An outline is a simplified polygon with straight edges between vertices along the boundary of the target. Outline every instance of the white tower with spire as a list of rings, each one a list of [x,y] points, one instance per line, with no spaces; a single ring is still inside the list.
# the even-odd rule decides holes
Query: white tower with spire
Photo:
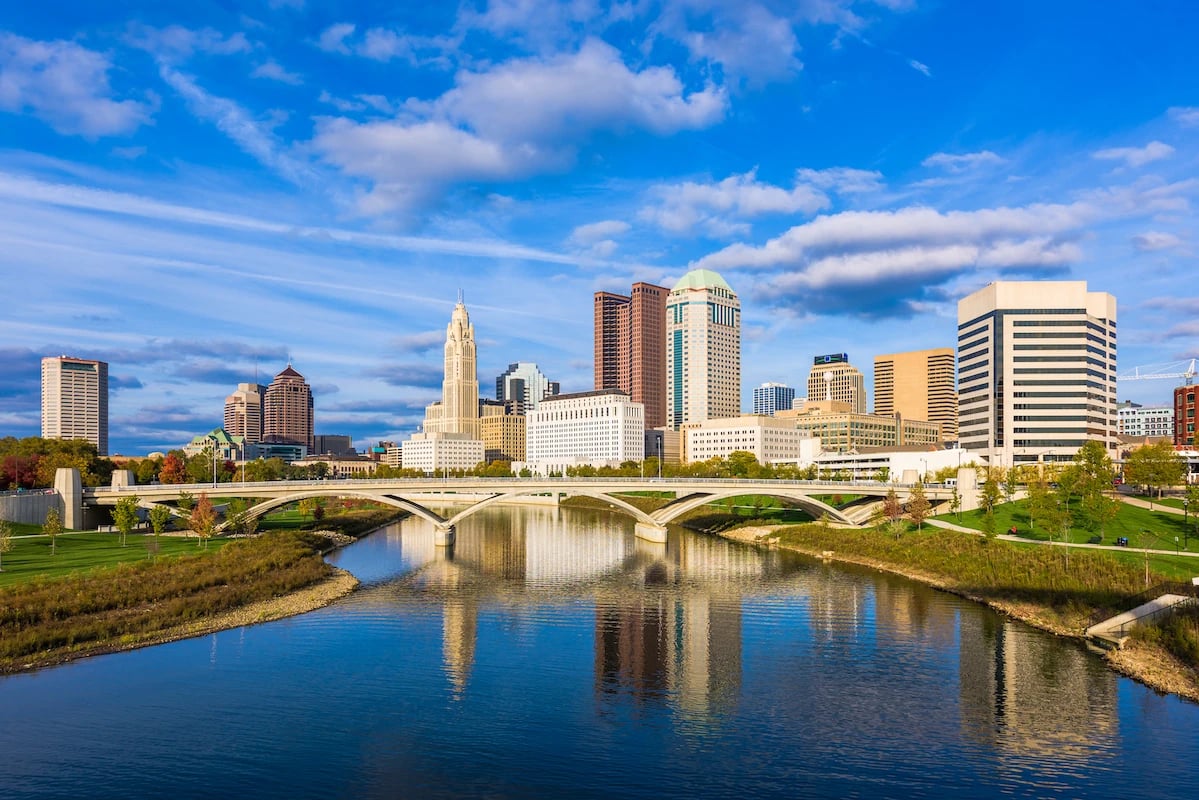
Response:
[[[481,439],[478,405],[477,355],[473,328],[459,289],[458,301],[453,311],[448,325],[444,355],[444,376],[441,402],[427,408],[424,429],[425,433],[444,433],[465,434],[471,439]]]

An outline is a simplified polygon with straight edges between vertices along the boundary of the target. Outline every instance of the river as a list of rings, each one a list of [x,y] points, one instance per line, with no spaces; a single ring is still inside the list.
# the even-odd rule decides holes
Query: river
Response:
[[[1185,798],[1199,796],[1199,706],[1154,692],[1113,673],[1093,654],[961,599],[898,578],[675,530],[666,546],[639,541],[623,516],[567,509],[511,507],[487,510],[461,524],[452,554],[434,547],[432,528],[413,518],[376,532],[330,558],[363,581],[360,590],[325,609],[298,617],[0,679],[0,796],[5,798],[96,797],[653,797],[1054,797]]]

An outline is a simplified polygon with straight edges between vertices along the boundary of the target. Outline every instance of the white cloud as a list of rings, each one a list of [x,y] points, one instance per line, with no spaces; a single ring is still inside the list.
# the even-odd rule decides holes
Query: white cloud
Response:
[[[788,189],[758,181],[755,170],[743,174],[733,175],[718,182],[687,182],[654,186],[648,192],[656,201],[640,210],[638,217],[677,234],[699,228],[711,235],[722,236],[748,232],[749,225],[729,218],[746,218],[768,213],[813,213],[829,205],[829,199],[825,193],[805,183],[797,182],[793,188]]]
[[[192,113],[198,118],[212,123],[242,150],[287,179],[297,183],[302,182],[310,176],[310,169],[286,153],[280,143],[270,130],[270,126],[253,119],[249,113],[234,101],[211,94],[203,89],[190,77],[162,63],[159,72],[164,81],[183,97]]]
[[[970,153],[956,154],[938,152],[924,159],[922,166],[933,168],[941,168],[954,173],[958,173],[984,165],[1005,163],[1005,160],[994,152],[987,150]]]
[[[1151,162],[1166,158],[1175,152],[1173,147],[1155,140],[1142,147],[1129,147],[1111,148],[1097,151],[1092,154],[1095,159],[1123,161],[1128,167],[1139,167]]]
[[[48,124],[59,133],[81,135],[88,138],[126,134],[149,122],[157,102],[113,99],[108,74],[112,64],[108,56],[67,41],[36,41],[0,31],[0,110],[18,113],[29,113]]]
[[[932,77],[930,68],[923,63],[915,59],[909,59],[908,64],[911,68],[923,74],[927,77]]]
[[[1150,231],[1132,236],[1132,242],[1137,251],[1148,252],[1181,248],[1185,242],[1179,237],[1170,233],[1155,231]]]
[[[243,33],[239,32],[227,36],[212,28],[190,29],[176,24],[163,28],[155,28],[139,24],[132,24],[126,39],[131,45],[156,55],[159,59],[177,63],[185,61],[198,53],[213,55],[229,55],[251,52],[252,46]]]
[[[318,98],[319,102],[331,105],[341,112],[346,113],[363,110],[367,107],[365,103],[343,99],[334,96],[326,90],[323,90]]]
[[[725,5],[715,4],[704,9],[712,15],[711,30],[694,30],[689,24],[673,34],[688,48],[694,58],[718,63],[727,75],[759,80],[783,78],[802,70],[802,64],[797,57],[799,46],[791,20],[776,15],[759,5],[747,2]]]
[[[823,190],[832,191],[840,195],[875,192],[883,188],[883,177],[880,172],[844,167],[835,167],[818,170],[805,168],[797,171],[797,180]]]
[[[1168,117],[1183,126],[1190,127],[1199,126],[1199,107],[1172,107],[1168,109]]]
[[[339,23],[330,26],[323,31],[318,38],[317,45],[321,50],[346,54],[350,52],[349,48],[345,43],[345,39],[355,32],[356,25],[349,23]]]
[[[597,222],[581,225],[574,228],[569,238],[571,242],[584,245],[592,245],[599,241],[623,234],[630,229],[629,223],[619,220],[605,220]]]
[[[288,71],[275,61],[271,59],[256,67],[251,73],[251,77],[269,79],[293,85],[301,85],[303,81],[300,75]]]
[[[573,162],[576,143],[597,130],[645,129],[660,135],[709,126],[722,118],[728,101],[723,91],[711,86],[687,93],[672,68],[652,67],[636,72],[625,66],[617,50],[594,39],[584,44],[577,53],[510,61],[483,72],[459,71],[454,88],[430,103],[409,101],[403,114],[392,120],[357,123],[347,119],[321,120],[312,143],[319,154],[350,175],[371,181],[375,185],[361,207],[372,214],[410,205],[437,195],[446,185],[460,181],[496,181],[561,169]]]

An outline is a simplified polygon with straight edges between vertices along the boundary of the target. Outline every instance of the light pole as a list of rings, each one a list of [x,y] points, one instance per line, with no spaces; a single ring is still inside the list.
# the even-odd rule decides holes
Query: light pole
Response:
[[[1184,546],[1189,547],[1189,498],[1185,497],[1183,498],[1184,514]]]
[[[658,477],[660,481],[662,477],[662,446],[664,435],[664,431],[661,437],[657,437],[658,461]]]
[[[210,438],[213,444],[211,457],[213,470],[212,486],[215,489],[217,485],[217,470],[216,466],[217,456],[217,439],[215,435],[210,435]]]

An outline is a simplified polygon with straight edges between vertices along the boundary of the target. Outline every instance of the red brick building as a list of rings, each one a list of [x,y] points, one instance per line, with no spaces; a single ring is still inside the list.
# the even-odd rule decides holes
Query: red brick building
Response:
[[[1196,385],[1185,385],[1174,389],[1174,434],[1173,441],[1175,445],[1195,445],[1196,401]]]

